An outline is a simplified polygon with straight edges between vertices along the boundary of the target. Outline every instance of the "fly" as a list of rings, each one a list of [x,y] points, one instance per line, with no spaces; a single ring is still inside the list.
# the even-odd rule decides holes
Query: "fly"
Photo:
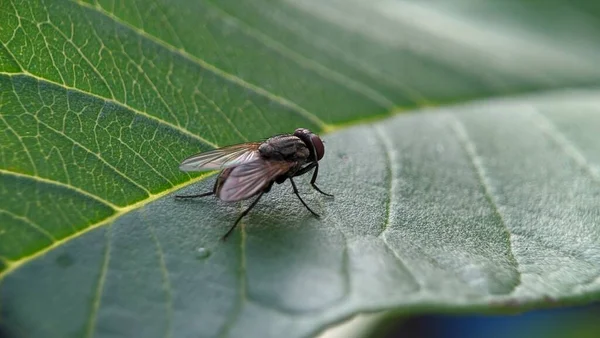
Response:
[[[318,161],[324,157],[324,145],[319,136],[304,128],[297,128],[293,134],[283,134],[274,136],[263,142],[251,142],[229,146],[194,155],[186,159],[180,164],[179,169],[183,171],[199,171],[222,170],[218,176],[212,191],[195,195],[178,195],[177,198],[196,198],[215,195],[220,199],[227,202],[234,202],[258,196],[247,209],[242,212],[231,227],[223,237],[225,241],[240,221],[258,202],[264,193],[268,193],[274,183],[280,184],[289,179],[295,194],[306,208],[316,217],[321,217],[309,207],[300,196],[293,178],[304,174],[314,169],[310,184],[317,192],[330,197],[334,196],[321,191],[316,184],[319,166]]]

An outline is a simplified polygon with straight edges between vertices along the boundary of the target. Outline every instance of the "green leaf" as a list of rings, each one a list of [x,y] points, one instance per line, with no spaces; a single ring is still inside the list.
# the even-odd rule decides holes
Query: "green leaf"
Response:
[[[600,100],[594,87],[600,82],[599,49],[593,42],[599,32],[600,12],[584,3],[522,2],[450,2],[430,3],[387,1],[244,1],[95,2],[46,0],[0,2],[0,332],[10,337],[307,336],[358,312],[394,309],[406,312],[523,309],[533,306],[590,301],[600,296]],[[318,185],[336,198],[328,199],[311,190],[307,176],[298,181],[303,198],[324,217],[317,221],[300,205],[287,182],[266,195],[227,242],[218,241],[248,201],[231,205],[211,198],[177,202],[172,195],[211,190],[215,177],[191,175],[177,171],[180,160],[195,152],[290,131],[302,126],[323,134],[327,150],[320,165]],[[365,122],[403,110],[413,111],[370,124]],[[447,105],[477,98],[475,103]],[[346,124],[359,125],[333,132]]]

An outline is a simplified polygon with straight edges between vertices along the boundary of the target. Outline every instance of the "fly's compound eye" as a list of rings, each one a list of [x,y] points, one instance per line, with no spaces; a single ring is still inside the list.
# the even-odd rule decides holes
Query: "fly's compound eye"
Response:
[[[315,134],[311,134],[310,137],[311,142],[314,146],[316,154],[317,160],[318,161],[322,159],[324,155],[324,146],[322,140]]]
[[[299,128],[295,130],[294,135],[301,139],[306,145],[310,147],[314,147],[315,152],[314,156],[316,157],[316,161],[319,161],[324,155],[324,146],[322,141],[319,136],[313,133],[309,130],[305,128]],[[311,151],[312,153],[312,148]]]

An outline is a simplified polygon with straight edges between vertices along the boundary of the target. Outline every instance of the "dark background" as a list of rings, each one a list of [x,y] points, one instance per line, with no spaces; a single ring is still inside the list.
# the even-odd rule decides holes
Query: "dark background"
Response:
[[[510,337],[515,338],[561,338],[565,337],[574,338],[600,338],[600,303],[587,306],[555,309],[538,310],[516,315],[501,315],[495,316],[485,315],[431,315],[417,316],[403,320],[389,320],[383,332],[373,332],[369,337],[378,337],[393,338],[400,337],[409,338],[413,337],[426,338],[448,338],[452,337],[469,338],[477,338],[481,337],[490,338]]]

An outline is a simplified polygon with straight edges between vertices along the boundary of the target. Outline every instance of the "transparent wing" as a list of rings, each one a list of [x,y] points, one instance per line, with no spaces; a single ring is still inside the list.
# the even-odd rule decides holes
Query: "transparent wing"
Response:
[[[254,196],[265,188],[274,180],[279,176],[289,171],[292,167],[296,165],[296,162],[278,161],[271,161],[259,160],[235,167],[229,172],[228,176],[224,181],[217,189],[217,196],[224,201],[239,201]]]
[[[202,153],[197,154],[190,157],[181,162],[179,169],[183,171],[203,171],[223,169],[236,166],[254,161],[260,158],[258,151],[260,143],[245,143],[236,145],[225,147]]]

